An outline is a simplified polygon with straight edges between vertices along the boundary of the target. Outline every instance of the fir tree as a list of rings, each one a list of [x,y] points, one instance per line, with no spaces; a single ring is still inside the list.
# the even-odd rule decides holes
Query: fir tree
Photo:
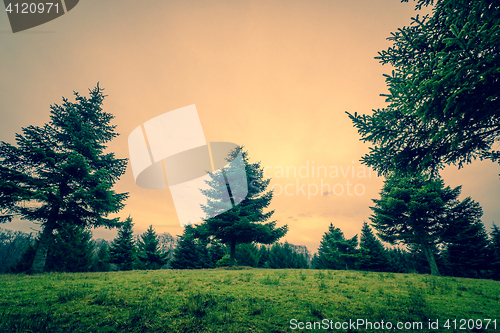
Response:
[[[380,241],[376,238],[368,224],[364,222],[361,232],[360,243],[360,257],[358,263],[358,267],[363,270],[376,271],[388,271],[390,270],[388,257],[385,249]]]
[[[450,225],[443,237],[445,244],[445,248],[444,255],[451,269],[451,273],[455,276],[479,277],[483,276],[481,272],[488,269],[488,249],[489,241],[487,233],[480,219],[482,215],[482,211],[478,203],[473,202],[470,198],[466,198],[465,200],[453,208],[453,218],[454,222]]]
[[[94,253],[92,262],[91,271],[98,272],[105,272],[110,270],[110,250],[108,242],[106,240],[99,239],[95,243]]]
[[[54,244],[51,245],[47,255],[46,270],[48,271],[67,272],[85,272],[90,270],[93,246],[91,232],[78,225],[73,225],[67,224],[59,228],[53,240]]]
[[[23,134],[16,134],[17,146],[4,142],[0,142],[0,222],[11,219],[14,214],[23,219],[39,222],[42,226],[35,258],[29,270],[30,273],[40,273],[44,270],[49,248],[54,243],[53,238],[58,229],[66,225],[90,228],[101,226],[116,227],[119,223],[119,218],[107,218],[108,214],[117,212],[124,207],[123,202],[127,197],[127,193],[114,193],[113,186],[126,169],[126,159],[116,159],[113,153],[105,153],[107,143],[117,136],[114,125],[110,125],[113,115],[103,112],[101,107],[104,99],[103,90],[98,86],[90,92],[90,98],[83,97],[75,92],[76,104],[63,98],[63,104],[51,106],[50,122],[42,127],[32,126],[22,129]]]
[[[492,267],[493,278],[496,280],[500,280],[500,228],[493,223],[493,230],[491,234],[491,239],[490,244],[491,252],[490,250],[491,255]]]
[[[123,223],[118,233],[118,237],[114,239],[110,247],[110,262],[118,265],[121,270],[131,270],[135,268],[137,261],[137,251],[134,240],[133,235],[132,226],[133,228],[132,218],[129,216]]]
[[[263,244],[271,244],[286,234],[288,226],[276,228],[276,221],[269,221],[275,211],[264,212],[272,200],[273,192],[268,189],[270,179],[264,179],[264,171],[259,162],[250,163],[248,153],[239,146],[228,155],[227,162],[232,161],[240,155],[244,166],[243,176],[237,166],[225,167],[222,173],[211,173],[211,180],[207,182],[211,189],[202,191],[207,198],[207,204],[203,208],[205,212],[212,216],[214,212],[223,212],[213,217],[208,219],[197,226],[197,232],[204,237],[211,236],[228,245],[230,252],[230,265],[233,266],[237,244],[255,242]],[[228,203],[221,202],[220,193],[226,189],[230,194],[232,208],[226,211],[222,207]],[[235,206],[235,200],[240,196],[236,193],[243,193],[243,188],[249,189],[247,195]],[[231,187],[227,181],[228,178],[233,179]]]
[[[318,261],[319,263],[318,268],[325,269],[354,269],[356,260],[359,256],[357,249],[358,244],[357,235],[350,239],[345,239],[344,235],[340,229],[333,226],[333,224],[330,224],[329,231],[324,234],[318,249]]]
[[[138,246],[138,257],[141,269],[158,269],[162,267],[166,262],[166,258],[168,254],[163,252],[159,249],[159,244],[158,237],[151,224],[147,231],[140,236],[140,239],[137,244]]]
[[[258,267],[259,259],[259,250],[255,244],[251,243],[244,243],[237,245],[236,249],[235,258],[240,266]]]
[[[211,264],[206,243],[202,242],[197,236],[193,226],[187,225],[174,252],[174,258],[172,259],[171,266],[174,269],[194,269],[209,268]]]

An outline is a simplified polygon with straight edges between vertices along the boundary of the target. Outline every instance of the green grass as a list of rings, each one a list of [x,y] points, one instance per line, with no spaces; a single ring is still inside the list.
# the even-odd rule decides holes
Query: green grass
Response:
[[[488,328],[459,330],[460,319],[497,319],[497,331],[500,331],[500,282],[423,275],[340,271],[248,269],[242,270],[170,270],[94,273],[49,273],[41,275],[0,275],[0,332],[293,332],[314,330],[292,330],[289,325],[292,318],[302,322],[317,322],[331,320],[338,322],[361,319],[377,322],[422,322],[424,329],[420,332],[495,332],[492,325]],[[361,329],[339,330],[316,330],[326,332],[384,332],[384,330],[365,330]],[[457,319],[457,329],[441,327],[447,319]],[[428,330],[428,321],[440,321],[440,330]]]

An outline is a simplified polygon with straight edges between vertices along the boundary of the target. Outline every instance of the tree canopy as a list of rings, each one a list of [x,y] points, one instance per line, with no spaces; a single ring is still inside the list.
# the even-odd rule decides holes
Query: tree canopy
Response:
[[[375,110],[372,115],[348,114],[364,141],[374,144],[369,153],[363,157],[362,161],[384,175],[395,169],[404,172],[429,171],[435,175],[445,164],[457,164],[461,166],[478,157],[500,162],[500,152],[493,149],[500,136],[500,34],[500,2],[493,0],[436,0],[432,15],[414,16],[410,25],[399,29],[388,38],[394,45],[380,52],[378,58],[382,64],[390,64],[394,69],[390,75],[385,75],[389,93],[382,95],[387,97],[388,108]],[[434,3],[427,0],[420,0],[416,8]]]
[[[107,218],[108,214],[117,212],[124,206],[123,202],[127,197],[127,193],[116,193],[112,188],[121,175],[126,171],[126,159],[116,159],[113,153],[106,153],[107,143],[118,135],[115,131],[115,125],[110,125],[113,115],[103,111],[101,107],[104,99],[103,90],[97,85],[90,93],[89,98],[81,96],[75,92],[76,104],[63,97],[63,105],[51,105],[50,122],[42,126],[30,126],[22,129],[23,134],[16,134],[17,146],[1,141],[0,148],[0,220],[10,220],[14,214],[24,219],[41,223],[42,229],[36,255],[30,271],[36,273],[43,271],[48,247],[52,245],[53,232],[66,225],[72,225],[89,228],[98,226],[115,227],[119,225],[119,218]]]

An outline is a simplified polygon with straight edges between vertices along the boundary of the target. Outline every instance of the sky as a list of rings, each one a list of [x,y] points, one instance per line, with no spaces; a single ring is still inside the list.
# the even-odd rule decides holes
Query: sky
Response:
[[[278,226],[288,225],[289,231],[281,240],[316,251],[322,236],[331,222],[349,237],[359,234],[364,221],[369,221],[371,200],[378,197],[384,180],[358,161],[370,148],[360,138],[345,112],[369,113],[387,105],[381,95],[387,91],[383,74],[392,70],[376,61],[376,53],[392,45],[386,39],[391,32],[410,23],[410,18],[415,15],[414,2],[402,3],[396,0],[337,0],[203,1],[199,0],[153,1],[125,0],[84,0],[61,18],[13,35],[6,13],[0,11],[0,141],[15,143],[15,134],[30,125],[42,125],[49,121],[50,104],[61,104],[63,96],[74,102],[73,90],[85,96],[98,82],[105,90],[104,110],[115,115],[113,121],[120,135],[108,145],[119,158],[128,158],[128,134],[149,119],[170,111],[195,103],[206,141],[226,141],[245,146],[251,161],[261,161],[275,191],[271,207]],[[127,171],[115,185],[116,192],[128,192],[130,196],[118,217],[133,217],[134,232],[142,234],[151,224],[158,233],[183,234],[169,190],[151,190],[137,187],[129,165]],[[493,222],[500,225],[500,165],[487,161],[475,161],[460,170],[454,165],[441,172],[445,183],[453,187],[462,185],[461,199],[469,196],[480,203],[484,211],[483,222],[489,232]],[[0,227],[16,230],[29,231],[40,227],[32,222],[16,220]],[[117,231],[99,228],[94,231],[94,238],[114,239]]]

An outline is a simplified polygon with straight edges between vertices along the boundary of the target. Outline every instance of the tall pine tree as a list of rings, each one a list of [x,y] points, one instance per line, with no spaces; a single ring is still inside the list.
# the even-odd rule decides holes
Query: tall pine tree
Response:
[[[113,153],[106,153],[107,143],[118,135],[115,131],[116,126],[109,124],[114,116],[102,110],[104,96],[99,85],[90,92],[90,98],[81,96],[75,92],[76,104],[63,98],[63,104],[51,106],[50,122],[41,127],[31,126],[22,129],[23,134],[16,134],[17,145],[0,142],[0,221],[9,220],[14,214],[24,219],[41,223],[42,229],[34,260],[29,272],[34,273],[43,272],[49,248],[53,243],[54,232],[67,225],[91,228],[100,226],[115,227],[119,225],[119,218],[107,218],[108,214],[117,212],[124,207],[123,202],[127,198],[127,193],[114,193],[113,186],[126,169],[126,159],[116,159]]]
[[[264,212],[271,202],[273,195],[273,191],[268,189],[270,179],[264,179],[264,171],[259,162],[250,163],[247,151],[243,151],[242,147],[238,147],[229,154],[227,161],[232,161],[238,157],[240,153],[244,166],[246,177],[233,177],[232,175],[241,173],[237,167],[231,165],[225,168],[222,174],[211,174],[211,179],[208,183],[210,189],[202,192],[207,198],[207,204],[202,209],[211,215],[215,212],[223,211],[221,207],[220,193],[227,188],[230,195],[232,208],[213,217],[208,219],[197,226],[197,232],[205,237],[211,236],[226,244],[230,250],[230,267],[234,264],[235,253],[237,244],[254,242],[264,244],[271,244],[285,235],[288,229],[286,225],[282,227],[276,227],[276,221],[269,221],[275,211]],[[245,187],[249,190],[246,197],[235,206],[234,202],[234,193]],[[239,179],[229,185],[227,181],[228,177],[232,179]],[[247,184],[239,184],[245,180]]]
[[[345,239],[343,232],[338,228],[334,227],[332,223],[331,223],[328,231],[323,236],[318,249],[316,268],[325,269],[353,269],[359,256],[359,253],[357,249],[358,243],[357,235],[350,239]]]
[[[137,243],[138,251],[138,257],[140,264],[140,268],[145,269],[158,269],[162,267],[166,262],[166,258],[168,254],[160,250],[159,245],[158,237],[151,224],[147,231],[143,233],[140,237],[140,239]]]
[[[360,257],[358,262],[358,266],[361,270],[376,271],[388,271],[390,270],[388,257],[387,252],[381,242],[376,238],[368,224],[369,223],[364,222],[361,232],[360,243]]]
[[[134,240],[132,228],[133,227],[132,218],[129,216],[123,223],[118,233],[118,237],[113,241],[110,247],[110,262],[118,265],[121,270],[130,270],[134,269],[137,263],[137,251]]]

